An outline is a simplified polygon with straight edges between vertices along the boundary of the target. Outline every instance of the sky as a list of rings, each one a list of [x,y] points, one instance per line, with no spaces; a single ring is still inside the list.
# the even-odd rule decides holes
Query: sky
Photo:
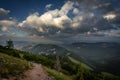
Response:
[[[31,41],[35,42],[52,43],[60,44],[63,43],[84,42],[120,42],[120,0],[0,0],[0,41],[11,39],[15,41]]]

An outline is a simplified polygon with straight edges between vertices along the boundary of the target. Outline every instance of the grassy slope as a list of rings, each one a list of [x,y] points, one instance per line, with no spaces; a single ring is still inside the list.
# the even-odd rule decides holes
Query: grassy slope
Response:
[[[56,80],[72,80],[71,77],[57,71],[53,69],[48,68],[44,66],[44,68],[50,75],[55,77]]]
[[[92,70],[94,70],[92,68],[85,64],[69,56],[68,57],[72,62],[78,64],[82,64],[80,65],[87,69]]]
[[[0,54],[0,75],[3,77],[8,77],[8,75],[17,76],[23,75],[23,72],[28,69],[30,68],[31,64],[25,60],[22,60],[8,55],[1,53]]]

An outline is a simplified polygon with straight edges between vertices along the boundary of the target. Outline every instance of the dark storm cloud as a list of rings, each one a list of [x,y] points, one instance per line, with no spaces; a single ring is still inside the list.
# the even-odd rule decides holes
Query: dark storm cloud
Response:
[[[77,4],[81,7],[86,10],[92,9],[98,2],[99,1],[93,0],[89,0],[91,1],[85,0],[75,0]]]
[[[100,11],[100,12],[105,14],[106,13],[111,12],[109,11],[113,11],[117,8],[119,7],[116,6],[116,2],[119,6],[120,5],[120,1],[118,0],[75,0],[76,2],[77,3],[78,3],[80,7],[81,7],[86,11],[92,11],[90,10],[96,11]]]
[[[118,0],[89,0],[91,1],[87,0],[75,0],[76,2],[77,4],[78,2],[79,7],[82,7],[83,8],[83,12],[86,13],[92,12],[95,13],[95,17],[91,18],[88,17],[87,19],[85,18],[83,19],[82,24],[83,24],[82,26],[91,26],[92,29],[92,25],[94,28],[95,26],[99,28],[100,29],[108,29],[110,28],[111,30],[112,26],[113,25],[111,25],[113,21],[116,25],[116,23],[119,24],[120,18],[119,20],[120,16],[120,13],[119,15],[120,9],[120,1]],[[116,16],[115,18],[108,21],[104,19],[104,15],[108,14],[106,15],[108,15],[107,17],[109,18],[112,16],[109,16],[110,13],[111,13]],[[91,28],[89,27],[86,29]],[[86,23],[88,24],[85,24]]]
[[[104,3],[106,4],[101,4],[97,6],[96,6],[95,10],[97,10],[104,14],[105,14],[111,11],[115,10],[114,5],[113,7],[111,3]]]

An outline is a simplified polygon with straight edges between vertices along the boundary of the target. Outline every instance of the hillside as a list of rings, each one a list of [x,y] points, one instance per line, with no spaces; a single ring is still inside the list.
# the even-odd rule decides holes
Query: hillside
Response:
[[[23,73],[31,67],[32,67],[32,64],[29,62],[25,60],[23,60],[10,56],[3,53],[0,53],[0,73],[1,77],[3,77],[7,78],[11,76],[15,76],[16,78],[23,77],[24,77]]]
[[[35,46],[28,45],[30,46],[26,46],[22,48],[23,51],[27,51],[32,53],[35,54],[41,54],[50,56],[51,55],[50,59],[51,57],[54,58],[55,58],[55,55],[58,55],[62,57],[63,58],[67,58],[71,60],[69,61],[73,61],[73,57],[75,61],[76,56],[75,58],[74,54],[76,53],[72,53],[74,52],[68,50],[65,48],[58,45],[52,44],[39,44]],[[79,56],[79,63],[80,63],[84,65],[88,66],[91,65],[87,63],[84,59]],[[91,70],[90,67],[89,69]]]
[[[53,62],[52,64],[51,59],[49,59],[46,57],[45,56],[32,54],[25,52],[13,49],[10,49],[0,46],[0,53],[1,51],[0,56],[0,57],[4,57],[2,56],[1,55],[3,55],[6,57],[2,59],[5,61],[6,59],[11,62],[6,62],[10,65],[10,66],[6,66],[8,67],[5,69],[9,69],[9,67],[10,67],[13,71],[14,69],[18,72],[20,71],[21,72],[23,73],[21,74],[18,73],[18,74],[11,75],[11,72],[7,74],[4,74],[0,73],[0,75],[3,75],[0,78],[0,80],[3,78],[10,80],[18,79],[19,80],[40,80],[38,79],[42,80],[40,79],[45,80],[55,80],[55,79],[56,78],[58,80],[65,80],[67,79],[63,77],[68,77],[68,76],[63,74],[62,76],[61,73],[55,70],[53,70],[49,67],[53,67]],[[23,66],[20,66],[19,65],[21,64],[22,65],[23,59],[24,56],[24,60],[29,63],[28,64],[28,66],[29,66],[31,67],[26,69],[28,70],[22,71],[21,71],[22,69]],[[46,71],[50,71],[49,70],[53,72],[55,71],[56,72],[54,73],[58,75],[54,75],[50,74],[50,76]],[[47,70],[45,71],[43,68],[42,65],[46,65],[45,66]],[[19,63],[18,67],[19,66],[19,67],[20,68],[16,70],[16,68],[15,68],[18,63]],[[13,62],[17,64],[15,65],[13,65],[11,66],[11,63],[13,63]],[[22,61],[22,62],[21,62],[16,61],[17,59],[21,61]],[[31,64],[31,62],[29,62],[30,61],[34,62],[34,64]],[[1,63],[4,67],[4,63],[5,62]],[[0,70],[3,70],[2,67]],[[54,77],[51,76],[55,76],[56,77],[54,78]],[[68,80],[70,80],[69,77]],[[10,59],[12,60],[9,60]],[[25,67],[25,64],[24,65]]]
[[[120,52],[120,43],[108,42],[101,42],[91,43],[79,42],[75,42],[77,43],[73,43],[71,44],[65,45],[65,48],[74,52],[75,53],[70,55],[74,56],[75,59],[80,60],[81,60],[81,56],[85,62],[91,66],[95,67],[94,68],[94,69],[104,71],[110,72],[114,74],[120,75],[120,67],[119,69],[120,65],[119,66],[120,62],[120,58],[119,60]]]
[[[71,52],[66,49],[60,46],[52,44],[37,44],[39,45],[31,46],[31,45],[23,47],[21,50],[26,51],[37,54],[47,54],[45,55],[50,54],[53,53],[51,54],[65,55],[65,54]]]
[[[72,57],[68,56],[68,58],[69,58],[71,62],[78,64],[81,64],[81,66],[89,70],[93,70],[90,66],[84,63],[77,60]]]
[[[26,80],[31,80],[29,79],[35,80],[39,78],[41,79],[48,80],[48,77],[49,79],[50,80],[55,80],[53,79],[60,80],[102,80],[100,79],[109,80],[120,80],[120,78],[117,76],[110,73],[109,73],[102,71],[97,71],[93,69],[94,70],[88,69],[90,68],[89,65],[86,65],[70,56],[70,54],[67,54],[67,55],[63,57],[64,56],[60,56],[59,59],[53,58],[56,56],[54,55],[49,55],[37,54],[33,54],[26,52],[20,51],[15,49],[11,49],[0,46],[0,51],[3,56],[5,55],[5,58],[2,60],[10,59],[12,59],[7,61],[12,61],[7,63],[9,65],[14,62],[19,61],[19,63],[18,65],[14,65],[10,67],[10,66],[7,66],[4,72],[8,72],[8,71],[6,71],[7,70],[9,70],[9,68],[11,68],[10,75],[11,73],[11,72],[15,70],[15,71],[20,72],[21,72],[21,69],[23,74],[25,71],[25,76],[28,76],[26,77],[24,77],[24,79],[21,79],[23,80],[25,79]],[[26,65],[22,62],[24,62],[25,60],[25,63],[29,63],[30,60],[32,62],[35,63],[31,69],[29,69],[28,66],[25,67],[24,67],[20,65],[24,64],[24,66]],[[17,73],[11,76],[17,76],[17,77],[21,75],[18,72],[18,76]],[[43,67],[45,68],[41,69],[41,65],[45,66]],[[48,76],[52,76],[55,78],[49,78]],[[44,77],[39,76],[41,75],[46,76],[46,78]],[[9,74],[9,73],[5,75],[8,76],[9,76]],[[2,64],[4,64],[6,65],[4,61]],[[0,75],[3,75],[3,73],[0,73]],[[26,70],[26,67],[28,68]],[[10,60],[15,60],[13,61]],[[19,66],[18,68],[16,67]],[[43,74],[40,73],[42,72]],[[1,76],[4,77],[5,77],[5,76]],[[59,67],[58,65],[59,63]],[[28,78],[26,78],[28,77],[30,77]]]
[[[2,80],[2,78],[9,80],[17,80],[15,79],[20,80],[40,80],[38,79],[46,80],[54,80],[54,76],[53,78],[48,76],[48,75],[45,70],[44,71],[41,65],[42,64],[35,64],[35,63],[33,64],[25,60],[23,60],[10,56],[3,53],[0,53],[0,66],[1,64],[0,69],[0,76],[1,74],[0,80]]]

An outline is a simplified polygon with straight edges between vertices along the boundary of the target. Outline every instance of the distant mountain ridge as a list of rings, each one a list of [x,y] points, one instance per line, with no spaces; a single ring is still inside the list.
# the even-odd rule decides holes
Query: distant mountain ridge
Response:
[[[69,52],[71,52],[66,49],[60,46],[53,44],[37,44],[39,45],[31,46],[31,45],[23,47],[21,50],[26,51],[37,54],[48,54],[52,53],[53,54],[57,54],[61,55],[69,53]]]
[[[23,52],[24,51],[30,52],[34,54],[39,54],[50,55],[48,54],[54,55],[58,55],[62,57],[63,59],[63,57],[70,58],[68,57],[74,58],[82,63],[86,64],[86,65],[90,66],[92,64],[87,63],[80,55],[79,58],[80,59],[76,59],[75,55],[76,56],[75,54],[74,56],[75,53],[59,45],[51,44],[37,44],[39,45],[32,46],[30,45],[22,48]]]
[[[96,70],[101,70],[110,72],[120,74],[120,69],[118,67],[120,67],[120,58],[119,60],[120,52],[120,43],[110,42],[98,42],[94,43],[80,42],[74,42],[76,43],[68,44],[63,44],[62,47],[58,45],[52,44],[39,44],[34,46],[30,45],[27,46],[22,48],[23,51],[26,51],[37,54],[56,54],[56,53],[60,55],[67,55],[69,53],[70,57],[71,57],[79,61],[81,61],[87,64],[92,67],[98,69]],[[114,71],[111,70],[115,69],[114,70]],[[115,65],[116,67],[114,67]]]
[[[79,59],[79,57],[83,57],[86,61],[94,66],[98,69],[99,68],[100,70],[109,71],[107,72],[111,71],[109,72],[120,74],[120,69],[117,67],[120,67],[120,43],[112,42],[101,42],[91,43],[81,42],[77,42],[75,43],[69,44],[64,47],[69,48],[67,49],[71,50],[75,53],[74,56],[76,55],[76,59]]]

